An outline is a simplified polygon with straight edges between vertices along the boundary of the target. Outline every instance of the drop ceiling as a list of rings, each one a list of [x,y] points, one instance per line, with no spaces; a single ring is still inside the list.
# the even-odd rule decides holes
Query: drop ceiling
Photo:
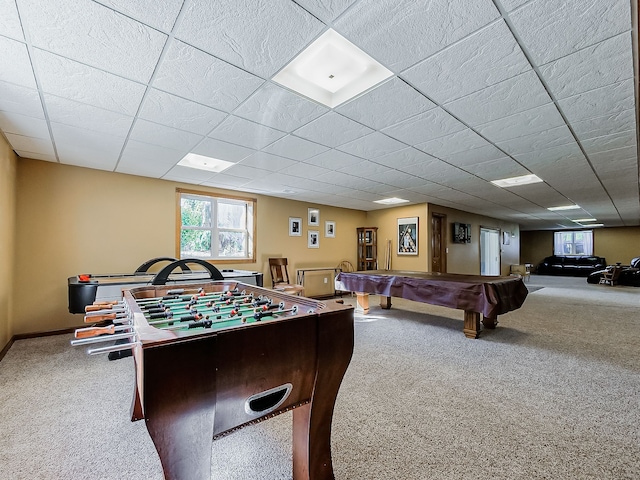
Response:
[[[571,219],[593,217],[606,226],[640,225],[636,83],[633,62],[637,61],[636,8],[634,0],[280,0],[241,2],[234,0],[0,0],[0,129],[19,157],[292,199],[316,205],[330,205],[369,211],[388,207],[372,202],[394,196],[416,203],[432,203],[519,223],[524,230],[575,227]],[[334,30],[393,72],[393,76],[358,96],[331,109],[280,86],[271,79],[328,28]],[[231,161],[234,165],[218,174],[176,165],[189,152]],[[506,189],[496,187],[489,181],[533,173],[545,182]],[[582,209],[552,213],[547,207],[575,203]]]

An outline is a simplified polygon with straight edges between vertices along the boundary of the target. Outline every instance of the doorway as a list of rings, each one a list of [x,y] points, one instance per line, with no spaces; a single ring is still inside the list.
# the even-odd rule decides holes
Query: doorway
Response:
[[[498,276],[500,275],[500,234],[498,230],[480,227],[480,253],[481,275]]]
[[[446,260],[446,239],[445,228],[447,223],[445,214],[432,213],[431,220],[431,272],[446,273],[447,269]]]

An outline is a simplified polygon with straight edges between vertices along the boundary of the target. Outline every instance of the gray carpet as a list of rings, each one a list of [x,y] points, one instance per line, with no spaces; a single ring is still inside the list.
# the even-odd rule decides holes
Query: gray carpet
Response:
[[[353,359],[345,378],[336,404],[332,441],[336,480],[385,479],[640,479],[640,289],[586,285],[584,279],[533,276],[527,284],[531,291],[522,309],[500,317],[498,329],[484,331],[480,340],[468,340],[462,333],[462,312],[395,299],[391,311],[382,311],[373,297],[371,315],[356,317],[356,345]],[[69,347],[69,335],[17,341],[0,364],[0,479],[162,479],[161,467],[143,422],[130,423],[128,416],[133,386],[132,358],[111,362],[104,357],[87,357],[82,349]],[[290,412],[223,438],[213,444],[212,478],[242,480],[291,479]]]

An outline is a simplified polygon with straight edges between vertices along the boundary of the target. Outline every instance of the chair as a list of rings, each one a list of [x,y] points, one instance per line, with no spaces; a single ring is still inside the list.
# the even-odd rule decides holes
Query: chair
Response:
[[[517,276],[523,278],[525,282],[530,279],[531,264],[521,264],[517,265],[513,263],[510,267],[510,276]]]
[[[615,265],[607,267],[607,269],[603,272],[599,282],[599,284],[603,284],[613,286],[617,283],[618,278],[622,269],[620,264]]]
[[[302,296],[304,291],[304,286],[290,283],[288,269],[288,262],[287,258],[269,258],[269,263],[272,282],[272,289],[283,292],[287,294]]]
[[[336,268],[341,272],[353,272],[355,271],[354,267],[351,262],[347,261],[341,261]],[[338,291],[341,297],[344,291],[340,290]],[[349,292],[351,296],[353,296],[353,292]]]

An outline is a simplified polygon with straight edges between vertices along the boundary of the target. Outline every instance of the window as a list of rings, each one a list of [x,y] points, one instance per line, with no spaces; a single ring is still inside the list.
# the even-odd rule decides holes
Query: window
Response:
[[[254,221],[255,199],[216,196],[201,192],[178,189],[179,257],[221,261],[254,261],[255,255],[254,246],[255,226]]]
[[[580,231],[570,231],[554,232],[554,255],[593,255],[593,230],[582,230]]]

